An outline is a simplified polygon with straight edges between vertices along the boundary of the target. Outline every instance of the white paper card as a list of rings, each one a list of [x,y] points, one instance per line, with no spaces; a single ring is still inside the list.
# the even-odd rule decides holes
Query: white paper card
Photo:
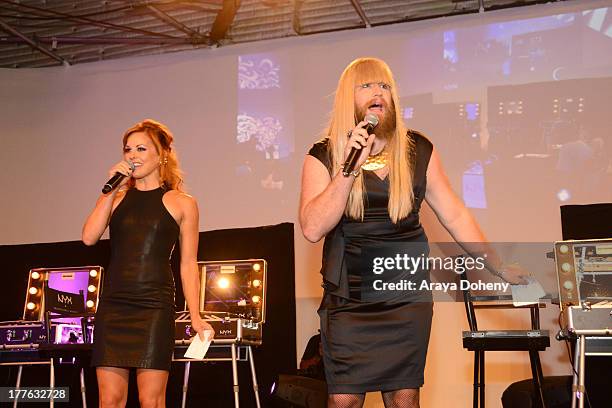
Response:
[[[538,303],[540,298],[544,297],[546,293],[539,282],[530,276],[526,278],[529,284],[523,285],[511,285],[513,304],[515,306],[521,306]]]
[[[199,335],[195,335],[190,345],[184,355],[185,358],[199,359],[203,359],[208,350],[210,345],[212,341],[211,337],[212,333],[210,330],[204,330],[204,340],[201,339]]]

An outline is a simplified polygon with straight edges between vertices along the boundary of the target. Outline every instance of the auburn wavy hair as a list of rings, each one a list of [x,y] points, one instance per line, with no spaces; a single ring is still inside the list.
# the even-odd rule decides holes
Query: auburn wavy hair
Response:
[[[174,190],[183,191],[183,174],[180,169],[177,155],[173,145],[174,137],[168,128],[161,123],[151,119],[146,119],[133,126],[124,133],[122,140],[124,147],[130,135],[137,132],[143,132],[148,135],[155,146],[160,158],[160,164],[159,169],[161,186],[168,190]],[[128,183],[129,188],[134,187],[134,181],[132,177]]]

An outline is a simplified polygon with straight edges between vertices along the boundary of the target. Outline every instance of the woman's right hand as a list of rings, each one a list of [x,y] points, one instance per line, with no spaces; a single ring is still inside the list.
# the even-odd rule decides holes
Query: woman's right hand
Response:
[[[107,227],[113,210],[120,201],[118,198],[122,197],[116,194],[120,188],[113,188],[111,192],[103,193],[99,196],[95,207],[90,214],[85,222],[82,232],[82,240],[87,246],[94,245],[100,239]],[[133,172],[129,163],[125,161],[121,161],[113,166],[108,173],[108,179],[112,178],[117,172],[125,176],[121,181],[118,187],[125,185],[129,179]]]
[[[133,171],[129,163],[125,161],[121,161],[113,166],[109,171],[108,174],[109,179],[113,177],[117,172],[125,176],[117,187],[114,191],[116,191],[127,183],[133,172]]]
[[[196,317],[191,319],[191,326],[192,330],[196,332],[200,337],[201,341],[212,340],[216,334],[213,327],[199,316],[194,316]]]
[[[375,134],[368,135],[367,130],[363,128],[369,123],[365,120],[361,122],[354,128],[350,132],[350,136],[345,148],[344,157],[345,157],[344,161],[345,163],[353,146],[361,151],[355,166],[355,169],[359,169],[361,166],[367,159],[369,155],[374,141],[376,137]]]

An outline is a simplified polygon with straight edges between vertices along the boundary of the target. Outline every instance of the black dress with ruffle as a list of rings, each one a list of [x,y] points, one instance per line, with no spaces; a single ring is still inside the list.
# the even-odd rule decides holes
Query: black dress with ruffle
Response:
[[[322,272],[323,276],[324,296],[319,310],[326,377],[329,394],[359,394],[372,391],[389,391],[423,386],[423,375],[433,312],[431,292],[427,290],[373,290],[381,282],[393,283],[413,281],[418,289],[422,281],[429,282],[429,271],[423,269],[412,272],[387,270],[380,274],[373,273],[372,261],[376,257],[392,257],[398,253],[416,257],[428,255],[427,237],[420,223],[419,210],[426,191],[426,173],[433,146],[425,137],[415,132],[408,132],[415,146],[413,160],[413,186],[415,201],[410,215],[396,224],[390,219],[387,207],[389,196],[389,178],[381,179],[372,171],[363,171],[366,194],[363,222],[343,216],[339,223],[325,238]],[[320,160],[332,173],[327,138],[313,145],[309,154]]]

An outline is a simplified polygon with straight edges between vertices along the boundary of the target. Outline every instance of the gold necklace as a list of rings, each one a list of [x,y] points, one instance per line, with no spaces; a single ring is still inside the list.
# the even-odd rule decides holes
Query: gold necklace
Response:
[[[384,147],[380,152],[375,155],[371,155],[367,158],[365,162],[361,167],[364,170],[369,171],[373,171],[378,170],[383,168],[387,165],[388,161],[388,152]]]

